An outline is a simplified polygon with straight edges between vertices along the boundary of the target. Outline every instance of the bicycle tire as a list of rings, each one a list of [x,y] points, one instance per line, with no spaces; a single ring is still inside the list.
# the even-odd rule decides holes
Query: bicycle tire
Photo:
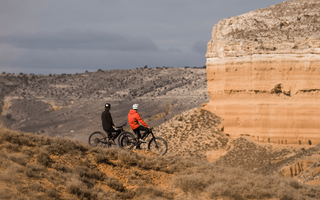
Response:
[[[118,135],[117,139],[117,143],[120,148],[121,148],[121,146],[120,141],[121,143],[121,138],[127,134],[129,133],[127,132],[122,132]]]
[[[151,139],[148,145],[148,148],[151,152],[156,153],[160,155],[164,155],[167,151],[167,143],[163,138],[157,137],[155,137]]]
[[[131,149],[135,146],[135,142],[132,141],[135,141],[135,137],[132,133],[128,132],[123,132],[125,133],[121,133],[119,136],[118,144],[120,148],[125,149]]]
[[[89,136],[88,142],[90,146],[99,147],[105,147],[106,145],[106,136],[102,133],[98,131],[94,132]],[[101,142],[102,141],[104,142]]]

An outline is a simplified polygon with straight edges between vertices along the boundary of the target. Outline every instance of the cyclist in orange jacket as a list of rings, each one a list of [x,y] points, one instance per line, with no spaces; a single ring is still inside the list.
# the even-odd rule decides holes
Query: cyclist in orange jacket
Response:
[[[142,138],[141,137],[140,131],[147,131],[149,127],[140,116],[138,112],[137,112],[139,104],[134,104],[133,107],[134,108],[130,110],[128,114],[128,121],[131,128],[134,132],[136,135],[136,139],[137,141]],[[140,122],[143,126],[142,126],[138,123]],[[138,147],[137,147],[138,149],[140,148]]]

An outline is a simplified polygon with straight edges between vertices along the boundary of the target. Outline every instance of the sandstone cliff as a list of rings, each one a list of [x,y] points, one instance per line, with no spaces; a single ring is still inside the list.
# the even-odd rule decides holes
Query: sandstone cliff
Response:
[[[314,145],[320,143],[320,113],[320,20],[319,16],[320,10],[320,0],[293,0],[231,18],[221,20],[213,29],[212,38],[208,44],[207,55],[207,68],[208,90],[210,97],[210,102],[205,108],[214,112],[224,119],[225,132],[235,136],[245,134],[253,136],[259,141],[274,142],[281,144],[289,143]]]

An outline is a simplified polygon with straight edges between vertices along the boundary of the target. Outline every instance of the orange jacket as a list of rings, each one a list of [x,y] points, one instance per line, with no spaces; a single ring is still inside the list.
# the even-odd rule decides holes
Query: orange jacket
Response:
[[[147,128],[148,128],[148,126],[143,120],[140,116],[138,112],[135,110],[133,110],[131,109],[128,114],[128,121],[131,128],[133,130],[139,127],[140,126],[138,122],[139,122]]]

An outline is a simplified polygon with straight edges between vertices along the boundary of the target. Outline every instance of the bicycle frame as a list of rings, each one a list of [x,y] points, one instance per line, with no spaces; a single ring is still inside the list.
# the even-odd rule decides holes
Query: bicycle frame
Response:
[[[150,140],[154,139],[155,144],[156,148],[158,146],[156,142],[155,137],[152,131],[152,129],[150,130],[149,128],[149,130],[145,132],[143,136],[141,138],[145,140],[150,134],[152,135],[152,139]]]

